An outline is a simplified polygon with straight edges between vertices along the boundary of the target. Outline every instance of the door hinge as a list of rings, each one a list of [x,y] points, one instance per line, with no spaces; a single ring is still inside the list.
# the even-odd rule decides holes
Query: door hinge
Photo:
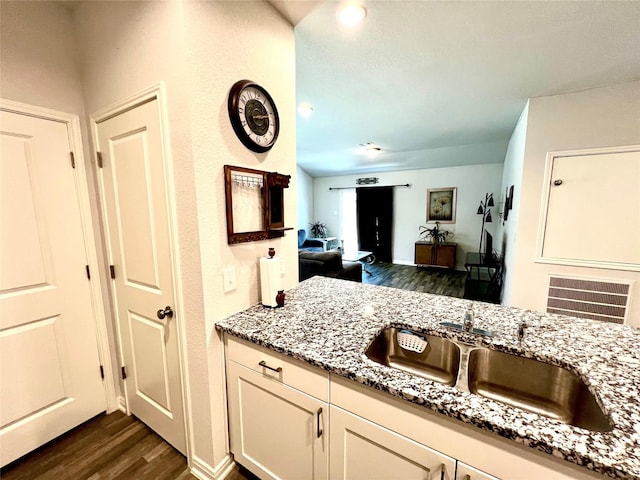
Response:
[[[110,268],[110,277],[113,279],[115,279],[115,269],[114,265],[110,265],[109,270]]]
[[[122,379],[125,380],[127,377],[125,366],[123,366],[122,365],[121,370]]]
[[[87,277],[90,281],[91,278],[90,271],[90,269],[89,265],[86,265],[86,271]]]
[[[104,380],[105,376],[104,373],[104,369],[102,365],[100,365],[100,375],[103,380]]]
[[[99,168],[103,168],[103,164],[102,153],[100,152],[96,152],[97,158],[97,163]]]
[[[76,168],[75,161],[75,157],[73,152],[70,152],[71,165],[74,169]]]

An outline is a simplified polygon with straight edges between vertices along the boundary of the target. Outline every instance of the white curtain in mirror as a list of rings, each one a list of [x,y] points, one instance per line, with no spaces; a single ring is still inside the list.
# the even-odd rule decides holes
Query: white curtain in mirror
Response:
[[[358,246],[357,221],[356,192],[355,188],[340,190],[341,194],[342,226],[342,237],[344,252],[358,252]]]

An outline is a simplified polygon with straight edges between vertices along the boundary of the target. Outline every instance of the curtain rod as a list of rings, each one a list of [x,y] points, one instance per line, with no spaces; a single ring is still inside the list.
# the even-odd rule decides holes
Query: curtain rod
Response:
[[[329,190],[339,190],[343,189],[362,188],[373,188],[394,187],[409,187],[412,185],[408,184],[400,184],[396,185],[379,185],[365,186],[343,187],[329,187]]]

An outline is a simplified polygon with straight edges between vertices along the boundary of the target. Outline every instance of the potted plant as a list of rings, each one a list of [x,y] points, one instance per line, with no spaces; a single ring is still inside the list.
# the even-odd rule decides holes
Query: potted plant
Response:
[[[319,238],[326,238],[328,233],[327,225],[318,221],[314,222],[316,223],[310,223],[310,232],[312,236],[312,237]]]
[[[446,240],[449,235],[453,235],[452,232],[440,228],[439,222],[435,222],[435,226],[430,228],[426,226],[419,226],[420,236],[419,240],[424,240],[431,241],[434,245],[438,245]]]

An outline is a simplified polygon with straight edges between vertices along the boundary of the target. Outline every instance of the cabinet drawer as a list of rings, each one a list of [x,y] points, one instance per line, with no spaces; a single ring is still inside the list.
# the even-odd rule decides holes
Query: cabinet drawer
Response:
[[[457,463],[456,474],[455,480],[499,480],[498,478],[476,469],[462,462],[458,461]]]
[[[227,359],[242,365],[263,375],[281,382],[324,401],[329,401],[329,374],[318,368],[309,366],[303,362],[272,351],[244,340],[225,334],[226,353]]]

